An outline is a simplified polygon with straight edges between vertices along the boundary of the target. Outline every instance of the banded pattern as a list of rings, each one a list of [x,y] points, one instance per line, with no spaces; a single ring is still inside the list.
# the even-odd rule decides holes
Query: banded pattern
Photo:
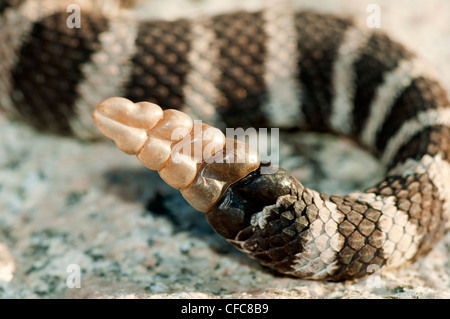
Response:
[[[345,32],[343,41],[338,50],[338,55],[334,64],[332,72],[332,81],[334,85],[334,94],[331,109],[331,113],[329,117],[329,124],[332,130],[341,134],[349,134],[353,131],[353,127],[351,119],[354,109],[353,100],[355,96],[355,89],[354,84],[357,80],[355,72],[351,72],[353,65],[358,59],[364,46],[366,45],[369,35],[366,30],[356,27],[350,27]]]
[[[81,72],[82,76],[85,80],[78,83],[77,89],[78,97],[74,104],[74,109],[75,115],[70,120],[69,124],[73,132],[78,136],[82,138],[87,138],[98,135],[98,130],[92,121],[91,112],[91,106],[108,97],[115,94],[119,94],[123,95],[125,90],[124,85],[125,80],[132,71],[131,57],[136,51],[135,41],[137,30],[137,25],[131,21],[123,21],[115,20],[109,22],[108,29],[99,35],[99,44],[101,49],[92,54],[90,63],[85,63],[81,68]],[[97,88],[93,93],[91,88],[94,86]]]
[[[217,101],[217,112],[226,120],[226,124],[232,127],[245,126],[251,126],[262,127],[267,126],[268,122],[262,110],[262,105],[267,96],[267,90],[264,80],[264,63],[267,52],[265,45],[267,36],[263,26],[263,17],[261,12],[252,13],[246,12],[241,12],[234,14],[226,14],[213,17],[213,28],[219,52],[217,63],[222,71],[217,85],[219,90],[223,93],[223,99]]]
[[[333,16],[319,14],[311,12],[300,12],[295,15],[295,22],[297,30],[297,48],[299,52],[300,59],[298,63],[300,71],[299,78],[302,88],[302,109],[306,119],[307,126],[308,130],[325,131],[329,130],[328,119],[331,112],[332,98],[334,95],[334,90],[332,80],[332,71],[338,55],[339,48],[343,40],[346,30],[352,25],[351,21]]]
[[[359,134],[370,113],[368,108],[375,96],[377,88],[382,84],[387,74],[391,71],[398,67],[399,63],[403,60],[412,59],[412,54],[401,45],[391,40],[387,35],[379,33],[374,33],[369,39],[360,56],[359,60],[354,63],[354,71],[356,75],[357,82],[355,83],[354,112],[353,121],[356,133]]]
[[[0,35],[0,44],[1,48],[0,53],[0,108],[5,110],[10,114],[18,115],[19,113],[13,100],[14,88],[11,79],[11,75],[18,61],[19,57],[17,53],[20,49],[23,42],[31,31],[35,22],[45,16],[52,14],[56,9],[51,6],[46,6],[40,7],[37,2],[27,2],[22,4],[18,1],[2,1],[0,25],[1,32]]]
[[[367,191],[340,196],[323,194],[307,188],[281,168],[275,174],[261,174],[261,167],[228,186],[216,203],[205,203],[207,220],[216,231],[236,247],[262,263],[284,273],[308,279],[342,280],[366,275],[369,265],[396,267],[427,252],[450,226],[450,104],[446,93],[426,66],[410,51],[384,34],[359,28],[349,19],[309,11],[295,12],[285,8],[266,9],[253,12],[234,12],[195,20],[153,21],[138,21],[127,16],[106,17],[86,9],[81,16],[82,29],[67,28],[65,7],[45,6],[45,10],[31,10],[39,4],[37,0],[19,1],[5,0],[0,5],[0,108],[12,116],[19,116],[38,128],[89,139],[95,136],[90,117],[96,103],[113,95],[121,95],[136,102],[144,100],[198,116],[222,127],[260,127],[275,125],[283,129],[326,131],[349,135],[375,153],[386,168],[386,179]],[[202,180],[197,175],[195,192],[202,193]]]
[[[65,25],[67,17],[61,13],[56,13],[36,22],[33,27],[28,42],[21,47],[17,64],[11,76],[15,94],[11,96],[18,111],[23,117],[41,129],[49,128],[58,133],[70,133],[71,129],[67,120],[74,116],[73,106],[78,95],[75,89],[76,85],[83,78],[80,69],[82,64],[89,61],[92,54],[99,49],[98,35],[105,30],[106,20],[101,18],[93,19],[83,15],[82,22],[89,31],[77,29],[64,28],[59,32],[52,32],[60,25]],[[54,98],[55,91],[65,92],[64,96],[59,99]],[[46,52],[41,47],[50,48]],[[61,59],[61,57],[68,57],[68,59]]]

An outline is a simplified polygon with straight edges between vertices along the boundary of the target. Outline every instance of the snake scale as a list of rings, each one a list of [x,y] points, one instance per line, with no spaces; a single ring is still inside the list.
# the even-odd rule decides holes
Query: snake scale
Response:
[[[350,19],[309,11],[292,11],[282,6],[254,11],[241,11],[200,18],[165,21],[136,19],[125,8],[110,17],[82,6],[81,28],[68,28],[68,1],[0,0],[0,108],[12,117],[21,118],[38,129],[89,139],[98,137],[99,132],[90,116],[99,102],[113,96],[122,96],[134,102],[123,99],[106,100],[96,116],[100,126],[110,120],[124,132],[144,132],[144,140],[161,133],[165,123],[185,123],[192,130],[192,123],[179,110],[218,127],[278,127],[282,129],[328,132],[351,137],[375,154],[386,169],[384,180],[367,190],[346,195],[328,195],[305,187],[282,168],[271,174],[261,173],[267,163],[252,165],[204,164],[194,165],[194,176],[183,185],[174,185],[203,212],[215,231],[238,249],[265,265],[285,274],[307,279],[324,280],[345,280],[366,275],[370,266],[397,267],[428,252],[450,226],[450,104],[445,91],[416,55],[381,32],[358,26]],[[164,179],[176,184],[178,169],[164,173],[161,164],[167,165],[167,157],[156,167]],[[149,150],[141,160],[149,167],[156,155]],[[136,123],[141,111],[156,117]],[[204,194],[213,187],[209,184],[219,185],[212,199]],[[123,147],[128,148],[136,139],[126,137]],[[143,154],[141,140],[136,149],[128,152]],[[251,151],[244,147],[231,155],[241,152],[251,157]],[[153,103],[179,111],[162,111]]]

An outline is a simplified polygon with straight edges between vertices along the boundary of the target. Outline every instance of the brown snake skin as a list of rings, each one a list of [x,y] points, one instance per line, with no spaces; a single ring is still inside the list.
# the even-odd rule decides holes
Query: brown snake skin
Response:
[[[282,273],[308,279],[327,280],[344,280],[367,275],[369,265],[396,267],[414,260],[430,250],[449,228],[450,218],[450,104],[446,93],[416,55],[383,33],[356,26],[350,19],[308,11],[294,12],[283,7],[251,12],[236,12],[190,20],[158,21],[138,21],[125,10],[111,18],[82,7],[81,28],[68,28],[66,7],[71,2],[0,0],[0,108],[11,116],[21,118],[38,129],[90,139],[98,137],[99,133],[91,118],[91,113],[99,102],[112,96],[122,96],[135,102],[148,101],[169,108],[180,110],[218,127],[278,127],[282,129],[327,132],[351,136],[374,153],[386,168],[385,179],[368,190],[345,195],[328,195],[305,187],[281,167],[275,174],[262,174],[260,167],[224,188],[223,196],[205,214],[214,230],[243,252]]]

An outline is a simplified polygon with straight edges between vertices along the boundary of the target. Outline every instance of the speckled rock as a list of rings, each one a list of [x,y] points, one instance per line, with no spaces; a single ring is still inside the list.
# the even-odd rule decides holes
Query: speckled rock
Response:
[[[87,143],[71,139],[38,133],[23,124],[0,118],[0,297],[5,298],[331,298],[450,298],[450,235],[446,236],[429,254],[415,263],[394,271],[378,273],[358,281],[335,283],[305,281],[282,276],[263,267],[236,250],[212,231],[203,215],[190,208],[178,192],[163,184],[158,175],[145,169],[136,158],[122,154],[112,143]],[[291,143],[281,145],[282,166],[293,171],[304,185],[324,191],[341,194],[368,186],[380,177],[381,171],[373,158],[352,144],[327,135],[301,134],[284,138]],[[422,1],[415,0],[387,1],[378,1],[382,14],[382,28],[417,51],[435,65],[445,87],[450,91],[450,26],[446,12],[450,12],[450,3],[442,0]],[[214,12],[234,6],[253,7],[257,1],[224,1],[180,1],[178,7],[163,1],[152,1],[152,14],[167,17],[183,15],[192,7]],[[363,24],[367,16],[366,9],[370,1],[327,0],[319,1],[302,1],[300,7],[315,7],[322,11],[352,14]],[[77,269],[80,275],[77,282]]]

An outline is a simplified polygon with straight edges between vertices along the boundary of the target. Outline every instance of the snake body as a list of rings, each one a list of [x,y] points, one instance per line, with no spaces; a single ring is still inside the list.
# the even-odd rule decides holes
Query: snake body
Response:
[[[1,0],[0,8],[0,106],[6,113],[23,119],[38,129],[87,138],[99,136],[90,114],[99,102],[111,96],[122,96],[135,102],[148,101],[170,109],[176,109],[220,127],[279,127],[283,129],[331,132],[352,137],[375,154],[386,168],[385,179],[370,189],[345,195],[328,195],[305,187],[281,167],[274,174],[262,174],[265,163],[227,184],[220,197],[207,208],[206,218],[215,231],[251,257],[280,272],[301,278],[323,280],[344,280],[366,275],[371,266],[396,267],[414,260],[430,250],[450,227],[450,104],[445,91],[415,54],[383,33],[356,26],[351,19],[308,11],[295,12],[281,6],[252,12],[242,11],[189,20],[143,21],[134,18],[126,11],[113,17],[107,17],[92,10],[81,11],[81,28],[67,28],[67,1],[27,1]]]

